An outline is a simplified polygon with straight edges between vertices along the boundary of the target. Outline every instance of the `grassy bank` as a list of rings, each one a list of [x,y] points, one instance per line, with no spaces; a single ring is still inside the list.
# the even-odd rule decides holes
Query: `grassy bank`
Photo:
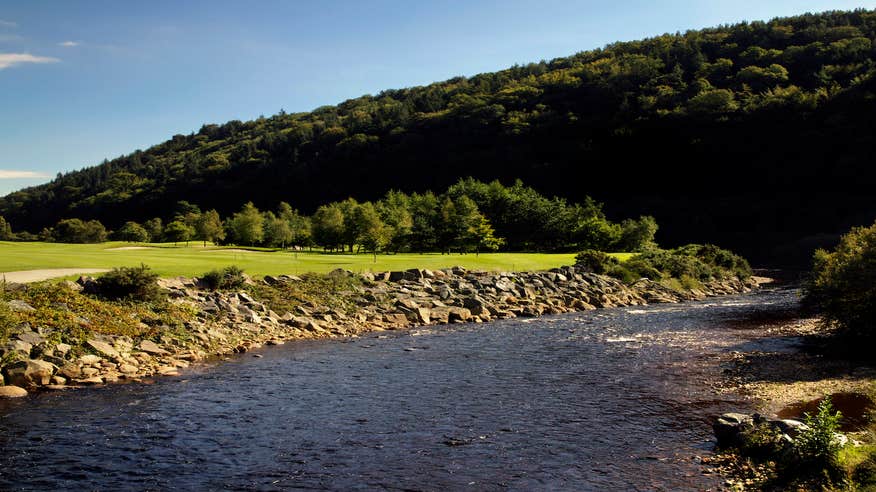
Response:
[[[401,270],[412,268],[440,269],[457,265],[470,269],[498,271],[527,271],[544,270],[574,263],[574,254],[504,253],[443,255],[438,253],[416,254],[378,255],[376,261],[371,255],[331,254],[316,252],[303,252],[277,251],[257,248],[243,251],[237,248],[202,247],[200,243],[187,245],[159,244],[146,245],[117,242],[97,244],[23,243],[0,242],[0,272],[57,268],[108,268],[146,264],[162,277],[197,276],[211,270],[235,264],[251,275],[299,274],[308,272],[325,273],[338,268],[347,269],[355,272]],[[630,255],[618,254],[621,259]]]

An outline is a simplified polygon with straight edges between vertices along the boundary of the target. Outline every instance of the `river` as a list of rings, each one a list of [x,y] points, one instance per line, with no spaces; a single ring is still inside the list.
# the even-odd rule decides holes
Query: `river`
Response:
[[[733,350],[792,347],[796,340],[767,338],[760,326],[780,318],[797,306],[791,290],[765,290],[757,293],[684,304],[620,308],[537,318],[377,333],[351,340],[298,341],[248,354],[186,370],[182,375],[147,383],[37,394],[21,400],[0,401],[0,489],[27,490],[546,490],[703,490],[720,488],[721,478],[704,472],[699,459],[712,449],[711,416],[748,406],[732,394],[719,395],[713,387]]]

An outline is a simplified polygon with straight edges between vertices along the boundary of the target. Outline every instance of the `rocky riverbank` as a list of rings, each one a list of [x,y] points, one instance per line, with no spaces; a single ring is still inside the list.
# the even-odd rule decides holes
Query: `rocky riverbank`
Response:
[[[347,337],[373,331],[405,329],[417,326],[477,322],[653,303],[671,303],[750,291],[758,285],[755,279],[726,279],[704,283],[700,289],[677,291],[643,278],[629,286],[611,277],[599,275],[569,266],[545,272],[500,273],[467,271],[459,267],[433,271],[420,269],[359,275],[337,269],[329,275],[335,290],[302,297],[298,289],[309,280],[293,276],[267,276],[236,292],[209,291],[196,279],[179,278],[159,281],[173,304],[192,315],[176,329],[159,329],[151,336],[139,337],[103,334],[95,328],[80,340],[62,342],[50,326],[32,326],[26,323],[15,327],[2,351],[2,383],[0,396],[12,397],[26,395],[27,390],[58,389],[123,381],[139,381],[156,376],[178,374],[178,370],[205,358],[245,352],[266,344],[280,344],[289,339]],[[25,312],[36,309],[21,298],[5,301],[13,312]],[[66,282],[64,287],[72,292],[87,290],[93,280],[84,276],[77,282]],[[25,292],[27,286],[8,286],[10,293]],[[133,319],[129,322],[143,324],[145,320]]]

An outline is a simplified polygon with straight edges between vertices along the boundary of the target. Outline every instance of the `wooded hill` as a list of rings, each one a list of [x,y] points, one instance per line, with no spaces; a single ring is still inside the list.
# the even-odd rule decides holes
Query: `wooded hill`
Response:
[[[761,260],[786,259],[791,249],[808,258],[809,250],[791,245],[808,245],[876,217],[876,173],[872,170],[876,111],[876,11],[835,12],[732,25],[615,44],[567,57],[413,88],[386,91],[307,112],[203,126],[196,134],[176,136],[151,148],[57,177],[51,183],[18,191],[0,199],[0,212],[19,230],[37,231],[64,218],[99,219],[110,227],[172,213],[172,206],[182,199],[227,215],[249,200],[265,210],[284,200],[308,215],[320,204],[351,197],[374,201],[392,188],[410,192],[444,188],[465,176],[511,184],[518,178],[543,193],[582,202],[587,195],[603,202],[610,218],[653,215],[661,225],[658,241],[667,245],[709,241]]]

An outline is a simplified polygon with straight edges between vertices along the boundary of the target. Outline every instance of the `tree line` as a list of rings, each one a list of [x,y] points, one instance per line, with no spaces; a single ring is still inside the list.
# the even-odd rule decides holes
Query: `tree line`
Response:
[[[223,217],[214,209],[206,210],[186,201],[178,201],[172,214],[166,218],[154,217],[143,222],[127,221],[114,231],[108,231],[99,220],[64,219],[35,235],[25,232],[13,234],[9,224],[0,217],[0,239],[38,240],[77,243],[98,243],[109,239],[134,242],[187,242],[192,240],[222,244],[284,248],[321,247],[328,251],[369,252],[405,252],[410,251],[475,252],[500,250],[569,251],[587,248],[606,250],[638,251],[653,245],[658,226],[653,217],[645,216],[616,223],[607,219],[600,204],[589,198],[582,203],[570,203],[559,197],[548,198],[519,181],[508,187],[497,181],[486,183],[469,178],[459,180],[442,194],[389,191],[381,200],[360,202],[352,198],[320,205],[311,216],[300,213],[283,201],[273,210],[261,210],[249,201],[233,214]]]

